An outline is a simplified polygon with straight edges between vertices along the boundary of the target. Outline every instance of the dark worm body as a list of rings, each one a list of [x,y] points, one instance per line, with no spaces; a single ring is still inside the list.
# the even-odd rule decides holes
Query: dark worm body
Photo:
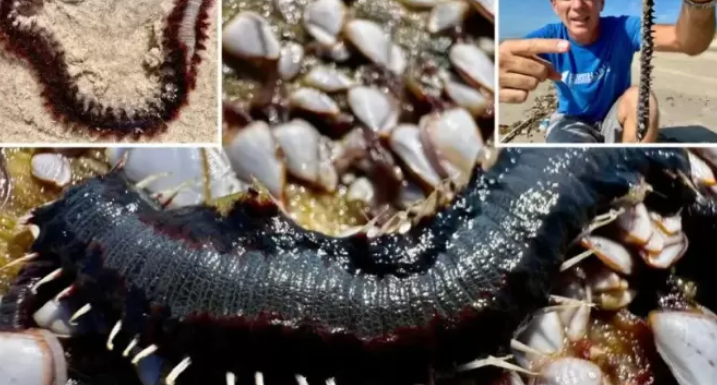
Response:
[[[120,353],[134,337],[140,337],[134,354],[147,346],[158,345],[158,354],[174,364],[189,356],[193,364],[179,378],[179,384],[224,383],[226,371],[235,373],[240,383],[253,380],[254,372],[263,372],[267,383],[295,382],[295,374],[322,381],[332,377],[339,382],[413,383],[427,381],[429,368],[444,369],[505,349],[516,328],[534,311],[545,304],[566,247],[597,214],[611,207],[615,199],[624,196],[644,178],[654,186],[678,189],[668,175],[689,174],[689,165],[683,150],[605,149],[503,150],[496,164],[484,173],[477,172],[452,204],[402,235],[392,234],[370,239],[361,234],[337,239],[299,228],[271,203],[247,195],[225,215],[205,206],[166,210],[142,192],[136,190],[118,170],[69,189],[61,200],[34,210],[31,221],[41,232],[31,249],[41,257],[25,268],[0,308],[0,325],[7,327],[31,327],[30,313],[72,284],[72,293],[64,299],[74,310],[89,302],[93,309],[79,323],[106,338],[113,325],[121,319],[121,331],[112,341]],[[24,287],[60,267],[64,275],[31,294]],[[690,202],[691,195],[670,190],[676,207]]]

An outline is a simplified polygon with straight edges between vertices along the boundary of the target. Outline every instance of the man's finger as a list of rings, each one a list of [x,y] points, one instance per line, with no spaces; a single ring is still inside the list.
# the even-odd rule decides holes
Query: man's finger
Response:
[[[562,75],[559,73],[550,65],[548,68],[548,79],[556,81],[558,81],[562,80]]]
[[[521,74],[513,73],[506,73],[501,75],[499,81],[500,87],[505,88],[524,90],[530,91],[535,90],[540,82],[537,78]]]
[[[517,104],[525,102],[527,100],[528,92],[524,90],[520,90],[507,88],[501,88],[499,92],[499,102],[504,103],[513,103]]]
[[[520,56],[513,56],[505,58],[507,59],[500,62],[500,67],[503,72],[517,73],[537,78],[540,82],[550,78],[552,67],[550,63],[541,59],[536,56],[531,58]],[[552,72],[555,73],[554,69]]]
[[[556,71],[551,63],[541,58],[536,56],[536,60],[538,60],[544,63],[547,69],[547,79],[558,81],[562,80],[562,75]]]
[[[568,51],[570,47],[569,41],[560,39],[539,39],[509,40],[503,43],[500,49],[506,49],[515,54],[524,55],[534,55],[552,53],[564,53]]]

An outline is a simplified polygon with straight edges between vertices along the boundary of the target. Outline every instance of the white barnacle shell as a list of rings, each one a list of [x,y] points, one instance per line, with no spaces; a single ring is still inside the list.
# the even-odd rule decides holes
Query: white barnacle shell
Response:
[[[392,41],[390,35],[386,32],[377,24],[371,21],[360,19],[356,19],[347,23],[345,27],[345,33],[347,37],[351,42],[362,54],[375,63],[385,67],[397,74],[403,74],[407,64],[404,51]]]
[[[414,208],[418,206],[422,202],[426,202],[426,195],[423,191],[417,184],[404,180],[402,183],[401,190],[399,194],[398,201],[401,208],[406,209]],[[432,211],[427,210],[427,214]]]
[[[496,0],[468,0],[475,8],[481,14],[488,19],[492,21],[494,20],[495,10],[495,4],[494,6]]]
[[[169,207],[178,207],[201,204],[212,199],[232,194],[243,190],[243,185],[232,171],[230,163],[224,152],[219,149],[192,147],[171,148],[167,147],[137,148],[114,148],[106,151],[111,164],[115,165],[126,156],[123,172],[129,180],[140,185],[145,185],[141,187],[154,194],[164,195],[177,189],[176,195],[170,200]]]
[[[302,45],[292,42],[282,47],[278,67],[279,76],[284,80],[289,80],[295,77],[298,73],[300,71],[305,52]]]
[[[392,131],[389,143],[391,148],[401,159],[407,166],[415,176],[419,177],[422,181],[431,186],[437,186],[441,178],[433,167],[427,157],[420,138],[420,131],[419,127],[409,124],[401,124]]]
[[[657,350],[670,369],[675,378],[680,385],[705,385],[717,383],[717,323],[717,319],[713,315],[694,312],[674,311],[654,311],[649,316],[649,323],[653,333]]]
[[[281,147],[288,166],[289,172],[298,178],[313,184],[317,184],[319,179],[319,146],[320,134],[312,125],[305,121],[300,119],[296,119],[289,122],[273,127],[273,133],[277,141]]]
[[[341,41],[331,47],[328,52],[329,57],[334,61],[339,63],[344,62],[351,58],[351,53],[348,48],[346,44],[342,41]]]
[[[468,12],[469,6],[464,0],[453,0],[452,1],[444,2],[439,4],[433,8],[429,17],[428,26],[428,31],[432,33],[436,33],[449,28],[455,27],[461,24]]]
[[[42,329],[31,329],[27,331],[9,332],[0,332],[0,371],[4,384],[28,384],[61,385],[67,382],[67,364],[60,340],[50,332]]]
[[[72,177],[71,166],[68,159],[64,155],[53,153],[41,153],[33,156],[31,162],[32,175],[40,180],[62,187],[70,183]]]
[[[335,147],[335,143],[328,138],[320,135],[319,142],[319,173],[318,184],[327,191],[332,192],[338,187],[339,177],[338,171],[333,162],[334,160],[334,155],[336,151]]]
[[[494,73],[495,65],[488,55],[473,44],[461,43],[455,45],[450,49],[449,56],[451,62],[465,81],[474,86],[478,87],[482,87],[493,93],[495,86]]]
[[[523,344],[531,348],[530,352],[515,350],[516,359],[519,364],[524,367],[530,367],[530,363],[536,361],[539,356],[538,352],[545,354],[552,354],[560,352],[564,349],[565,343],[566,331],[558,313],[554,311],[537,315],[520,331],[517,339]]]
[[[688,151],[688,158],[690,165],[692,178],[695,183],[700,186],[713,186],[717,185],[717,179],[714,173],[708,163],[701,158],[692,153],[693,152]]]
[[[475,43],[479,48],[480,49],[485,52],[490,56],[494,56],[496,48],[494,39],[484,36],[482,36],[477,39],[476,39]]]
[[[337,43],[337,37],[342,29],[346,12],[346,8],[341,0],[318,0],[307,5],[304,11],[304,15],[303,19],[306,30],[320,43],[327,46],[332,46]]]
[[[624,213],[619,216],[616,221],[618,228],[622,231],[625,241],[632,244],[640,245],[644,245],[648,244],[653,233],[653,225],[646,207],[643,203],[641,203],[627,209]]]
[[[347,194],[347,199],[350,201],[359,201],[369,205],[372,203],[375,195],[375,187],[372,182],[368,179],[364,177],[359,177],[350,184]]]
[[[258,59],[275,60],[279,59],[281,47],[279,41],[266,20],[256,13],[248,11],[240,13],[223,27],[222,40],[223,49],[231,55],[244,59]]]
[[[320,91],[310,88],[299,88],[290,95],[289,100],[292,107],[301,109],[321,115],[327,115],[334,116],[339,114],[340,110],[337,104],[331,97]]]
[[[535,380],[534,385],[601,385],[605,384],[605,376],[599,366],[589,361],[581,359],[569,357],[562,357],[549,362],[545,365],[540,374]]]
[[[63,336],[68,337],[77,332],[77,327],[69,322],[73,313],[66,302],[62,302],[55,299],[50,299],[33,314],[33,319],[37,325],[43,329],[46,329],[59,336]]]
[[[319,66],[313,68],[305,77],[303,82],[310,86],[326,92],[334,92],[346,90],[354,84],[353,80],[343,73],[329,67],[323,66]]]
[[[232,168],[236,173],[238,177],[248,183],[252,183],[256,180],[263,184],[274,197],[282,199],[286,176],[285,166],[278,155],[279,151],[268,125],[264,122],[256,121],[241,129],[224,149],[231,163]]]
[[[628,249],[621,243],[605,237],[596,235],[589,235],[580,240],[581,244],[587,248],[594,251],[597,257],[612,269],[626,275],[632,274],[634,267],[634,261],[632,255]]]
[[[387,135],[393,127],[397,125],[400,110],[398,103],[393,97],[373,87],[358,86],[352,88],[348,93],[348,102],[353,112],[366,126],[374,131],[383,135]]]
[[[478,90],[465,84],[452,76],[448,76],[444,81],[444,90],[450,99],[452,99],[457,105],[466,109],[474,116],[481,116],[487,109],[490,106],[491,100]]]
[[[453,177],[470,175],[477,162],[481,150],[484,146],[483,139],[473,117],[464,108],[454,108],[435,115],[431,115],[423,121],[430,143],[438,158],[440,165]]]

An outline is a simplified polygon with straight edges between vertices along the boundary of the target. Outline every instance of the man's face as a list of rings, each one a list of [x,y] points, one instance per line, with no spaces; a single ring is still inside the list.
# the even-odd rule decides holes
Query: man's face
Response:
[[[599,21],[599,16],[604,6],[604,0],[551,0],[554,10],[567,28],[571,36],[579,42],[591,42],[596,34]]]

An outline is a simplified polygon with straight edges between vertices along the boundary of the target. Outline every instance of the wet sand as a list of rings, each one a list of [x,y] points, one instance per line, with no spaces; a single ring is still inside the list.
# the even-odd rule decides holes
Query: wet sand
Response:
[[[654,70],[653,92],[657,95],[660,112],[660,126],[664,134],[683,142],[717,142],[717,72],[713,69],[717,68],[717,43],[713,43],[711,48],[699,56],[693,57],[682,54],[657,52],[653,58]],[[534,97],[547,94],[550,88],[548,84],[543,84],[529,97],[529,101],[521,105],[501,104],[499,114],[499,124],[512,126],[517,122],[528,118],[527,112],[533,105]],[[524,130],[509,143],[544,143],[544,135],[535,126],[531,131]],[[632,65],[633,84],[637,84],[639,77],[638,55],[636,55]]]
[[[66,1],[44,2],[37,16],[55,35],[64,47],[70,72],[78,81],[81,91],[113,104],[134,104],[154,92],[159,80],[154,71],[161,60],[159,48],[165,18],[174,5],[175,0],[94,0]],[[31,70],[25,62],[4,51],[0,42],[0,143],[73,143],[95,141],[84,130],[73,133],[52,117],[44,106],[45,100],[40,96],[41,88]],[[189,93],[189,105],[180,110],[180,117],[170,123],[166,133],[144,141],[167,143],[216,143],[218,138],[217,49],[216,4],[210,10],[209,38],[206,42],[207,50],[201,53],[203,60],[198,69],[197,88]]]

